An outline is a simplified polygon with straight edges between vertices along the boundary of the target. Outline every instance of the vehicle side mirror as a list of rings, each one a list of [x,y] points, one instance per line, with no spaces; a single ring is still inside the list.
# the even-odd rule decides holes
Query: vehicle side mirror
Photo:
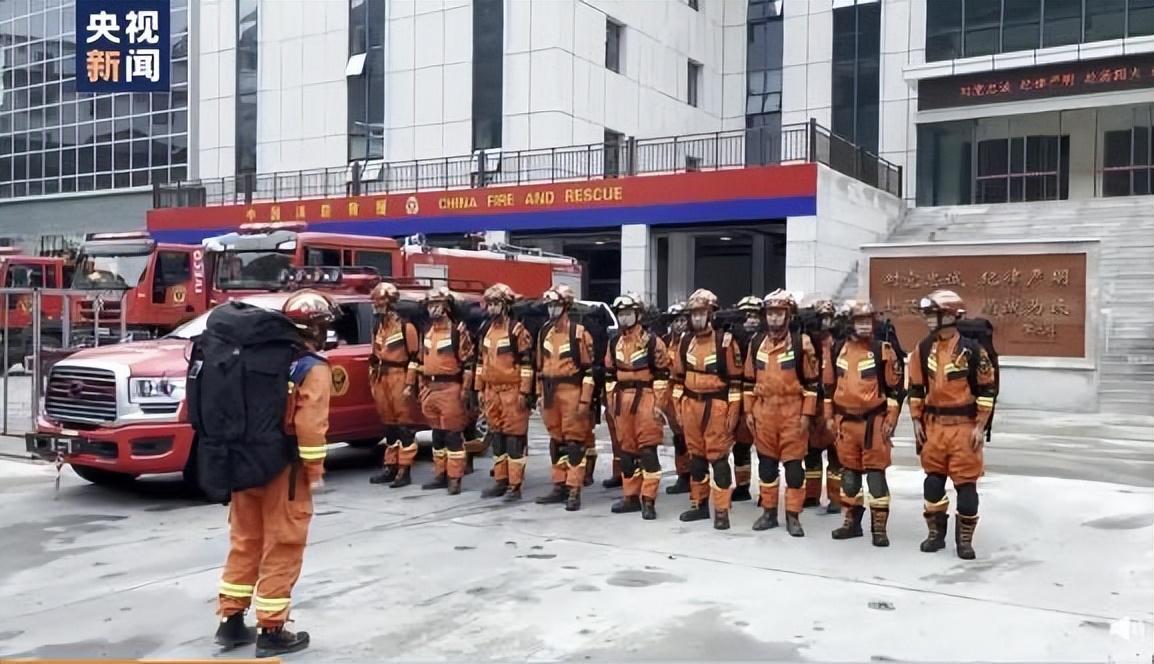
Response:
[[[328,330],[327,332],[324,346],[324,350],[331,350],[337,348],[339,345],[339,338],[334,330]]]

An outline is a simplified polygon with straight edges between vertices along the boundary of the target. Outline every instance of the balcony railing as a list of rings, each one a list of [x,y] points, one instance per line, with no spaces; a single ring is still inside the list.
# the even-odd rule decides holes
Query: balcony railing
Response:
[[[544,149],[501,152],[480,152],[470,155],[402,162],[354,162],[347,167],[222,177],[154,186],[154,208],[196,207],[437,190],[445,190],[604,179],[616,177],[730,169],[789,163],[820,163],[901,198],[902,192],[902,168],[858,147],[811,121],[806,124],[786,125],[779,132],[768,127],[660,138],[630,138],[609,142]]]

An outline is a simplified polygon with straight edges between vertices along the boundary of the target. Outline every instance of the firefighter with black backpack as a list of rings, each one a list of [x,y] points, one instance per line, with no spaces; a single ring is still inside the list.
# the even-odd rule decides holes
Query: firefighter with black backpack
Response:
[[[459,494],[467,463],[467,453],[464,446],[463,432],[467,425],[472,378],[473,346],[472,339],[463,322],[457,322],[454,317],[454,296],[447,287],[438,287],[430,290],[424,300],[430,323],[425,333],[420,354],[422,379],[421,400],[422,411],[433,432],[434,479],[421,486],[424,490],[446,489],[451,496]]]
[[[735,487],[732,498],[733,502],[752,501],[751,489],[752,475],[752,451],[754,443],[753,434],[749,428],[744,411],[738,420],[733,449],[733,458],[735,474]],[[736,324],[732,330],[738,342],[739,353],[745,353],[752,339],[764,330],[764,305],[761,297],[751,295],[743,298],[737,303],[735,309],[745,316],[739,328]],[[744,363],[743,357],[738,356],[739,363]]]
[[[395,309],[400,293],[393,283],[381,282],[374,287],[371,294],[376,320],[370,363],[370,388],[378,414],[385,427],[384,471],[371,477],[369,482],[376,484],[388,483],[392,489],[411,485],[411,470],[417,454],[416,428],[420,418],[420,406],[416,399],[420,346],[419,334],[413,323],[400,317]]]
[[[838,342],[833,349],[835,371],[832,384],[832,412],[826,411],[828,429],[837,433],[837,453],[843,464],[841,490],[845,514],[844,525],[832,531],[832,539],[844,540],[863,536],[862,521],[865,509],[863,497],[863,477],[868,486],[873,546],[884,547],[890,545],[886,529],[890,508],[890,496],[885,473],[892,460],[892,435],[897,423],[904,397],[904,368],[900,357],[894,346],[880,337],[875,309],[869,302],[855,302],[851,308],[852,335],[845,342]]]
[[[569,286],[559,285],[546,290],[542,297],[548,313],[548,321],[540,330],[535,352],[542,418],[550,436],[550,454],[552,462],[552,492],[537,499],[538,504],[564,504],[567,511],[578,511],[581,506],[581,492],[586,480],[587,449],[592,441],[592,414],[595,380],[591,372],[594,362],[591,336],[584,326],[570,319],[569,313],[575,298]]]
[[[683,386],[675,376],[671,376],[671,396],[667,400],[664,413],[672,433],[675,461],[676,483],[665,488],[668,495],[688,493],[690,489],[690,457],[684,433],[677,411],[677,405],[683,393]],[[666,314],[668,320],[667,331],[663,338],[667,348],[671,349],[679,347],[681,336],[687,332],[688,324],[688,315],[683,302],[678,302],[669,307]]]
[[[494,457],[493,472],[494,484],[481,493],[484,498],[504,496],[507,503],[521,498],[527,459],[528,429],[529,417],[536,401],[531,338],[524,326],[513,318],[510,310],[517,297],[509,286],[498,282],[483,293],[488,317],[480,331],[475,383],[489,428]]]
[[[765,530],[778,526],[779,482],[779,465],[784,465],[786,480],[786,525],[790,536],[805,536],[799,518],[804,500],[804,471],[802,462],[807,448],[808,434],[817,411],[819,375],[817,353],[808,335],[790,330],[790,320],[797,308],[792,294],[780,289],[764,297],[768,333],[757,335],[750,344],[745,363],[745,412],[757,446],[762,514],[753,525],[754,530]]]
[[[926,477],[924,484],[925,518],[929,535],[921,544],[922,552],[935,552],[944,548],[948,521],[949,499],[946,493],[946,478],[951,480],[957,493],[956,553],[960,559],[974,559],[972,542],[978,519],[978,495],[976,484],[984,470],[983,451],[987,425],[992,415],[997,393],[997,373],[990,356],[982,344],[961,334],[957,326],[965,311],[964,301],[954,291],[938,290],[921,299],[920,308],[931,332],[911,354],[909,365],[910,412],[914,422],[916,446]]]
[[[837,432],[829,428],[832,388],[832,384],[835,377],[832,356],[832,352],[835,342],[833,331],[836,308],[831,300],[818,297],[811,306],[815,318],[805,331],[817,349],[822,380],[818,404],[818,412],[808,436],[807,452],[804,460],[805,476],[805,507],[819,507],[823,484],[823,465],[827,502],[826,511],[831,514],[840,512],[841,501],[842,466],[835,443]],[[822,462],[823,451],[827,459],[827,465]]]
[[[326,360],[316,353],[323,348],[329,327],[340,312],[329,298],[314,290],[302,290],[287,298],[280,313],[241,303],[229,303],[214,310],[191,353],[188,381],[189,420],[198,436],[198,476],[208,498],[229,503],[230,548],[219,587],[218,611],[222,619],[214,640],[227,648],[253,643],[253,635],[244,622],[244,613],[251,605],[257,612],[256,657],[270,657],[298,651],[309,646],[309,634],[286,631],[293,587],[299,578],[312,512],[312,491],[323,486],[332,375]]]
[[[683,428],[691,457],[690,508],[678,517],[684,522],[710,519],[710,498],[714,505],[714,529],[725,530],[730,527],[729,515],[733,485],[730,457],[737,421],[741,411],[741,371],[736,341],[731,334],[715,326],[715,315],[719,308],[717,296],[707,289],[699,289],[689,296],[686,308],[689,312],[690,330],[682,336],[673,354],[673,374],[683,386],[683,393],[678,405],[678,418]]]
[[[656,519],[655,503],[661,478],[661,468],[656,448],[663,442],[664,428],[662,411],[668,398],[669,356],[664,342],[641,324],[644,305],[638,296],[627,294],[616,297],[611,307],[618,320],[622,332],[608,344],[605,361],[606,373],[606,405],[620,442],[620,461],[623,495],[611,508],[612,513],[627,513],[640,511],[644,520]]]

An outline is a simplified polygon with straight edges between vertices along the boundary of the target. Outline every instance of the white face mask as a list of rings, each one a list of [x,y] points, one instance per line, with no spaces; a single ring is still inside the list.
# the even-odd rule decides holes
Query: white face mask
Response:
[[[823,330],[828,330],[832,329],[833,325],[833,318],[828,316],[822,318],[822,326]]]
[[[427,312],[430,318],[437,321],[445,315],[445,308],[443,304],[439,303],[434,303],[427,306]]]
[[[696,312],[691,314],[690,319],[693,329],[700,331],[706,329],[709,323],[709,314],[705,312]]]
[[[785,312],[780,310],[776,310],[767,312],[766,317],[767,326],[772,329],[781,329],[785,325],[787,316]]]
[[[746,318],[743,324],[743,329],[747,332],[753,333],[758,331],[760,327],[760,321],[755,317],[750,316]]]
[[[873,337],[874,326],[872,321],[868,319],[856,319],[853,324],[855,336],[867,339]]]
[[[633,311],[623,311],[618,316],[618,321],[621,327],[625,328],[629,328],[633,326],[637,323],[637,314]]]
[[[557,304],[552,304],[547,307],[548,313],[550,319],[555,320],[559,318],[564,311],[564,306]]]
[[[505,307],[503,303],[494,302],[487,305],[487,312],[490,317],[496,318],[504,315]]]
[[[677,317],[671,324],[670,329],[673,334],[681,334],[685,332],[687,328],[687,320],[683,317]]]

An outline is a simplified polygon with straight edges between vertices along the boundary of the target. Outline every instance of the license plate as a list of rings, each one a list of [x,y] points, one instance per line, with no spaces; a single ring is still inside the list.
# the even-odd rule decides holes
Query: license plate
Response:
[[[41,434],[26,434],[26,450],[37,456],[48,459],[53,459],[59,456],[68,456],[76,454],[81,450],[85,441],[82,438]]]

